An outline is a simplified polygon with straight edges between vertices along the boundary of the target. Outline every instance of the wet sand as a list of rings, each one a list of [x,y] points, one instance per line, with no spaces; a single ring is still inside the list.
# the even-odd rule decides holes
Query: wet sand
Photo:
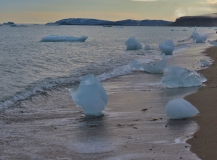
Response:
[[[206,86],[203,86],[199,88],[198,92],[195,93],[188,96],[184,98],[189,101],[195,106],[197,107],[200,112],[198,116],[194,118],[200,127],[200,129],[194,134],[194,138],[188,140],[187,142],[192,145],[192,146],[191,150],[195,153],[202,159],[209,160],[213,160],[217,158],[217,154],[216,150],[217,146],[217,138],[216,140],[217,132],[217,97],[216,99],[217,91],[217,61],[216,63],[217,55],[217,47],[212,47],[208,49],[203,53],[211,57],[214,61],[214,62],[209,68],[199,71],[201,73],[207,78]]]
[[[186,139],[190,138],[192,133],[196,131],[198,126],[193,119],[171,121],[166,115],[164,109],[167,102],[175,98],[183,97],[188,93],[196,92],[197,88],[168,89],[161,86],[152,86],[152,84],[158,84],[161,75],[152,75],[140,73],[136,73],[131,75],[122,76],[105,81],[103,84],[108,94],[109,101],[104,112],[104,116],[97,118],[85,118],[81,109],[76,107],[67,90],[63,89],[53,92],[48,92],[48,96],[43,96],[33,97],[31,101],[23,101],[16,108],[7,110],[0,114],[0,160],[26,160],[31,159],[44,160],[42,159],[55,160],[115,160],[120,159],[129,160],[133,159],[140,160],[166,160],[171,159],[175,160],[184,159],[193,160],[197,159],[196,155],[189,151],[191,146],[185,143]]]

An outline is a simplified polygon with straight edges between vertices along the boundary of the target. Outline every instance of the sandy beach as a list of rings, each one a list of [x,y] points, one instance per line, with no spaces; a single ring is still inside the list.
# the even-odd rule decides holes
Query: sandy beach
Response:
[[[216,104],[217,106],[217,99],[215,98],[217,91],[217,65],[216,61],[217,57],[217,47],[211,47],[204,52],[206,55],[211,57],[214,61],[214,62],[209,68],[198,71],[202,74],[207,78],[207,82],[204,84],[207,86],[203,86],[199,88],[198,92],[195,93],[188,96],[184,98],[189,101],[195,106],[197,107],[200,112],[200,114],[194,118],[198,124],[200,128],[194,135],[194,138],[188,140],[187,142],[192,145],[191,150],[195,153],[202,159],[208,160],[212,160],[216,159],[217,155],[217,153],[215,149],[217,148],[217,139],[216,141],[217,130],[216,125],[217,127],[217,120],[216,116],[217,110]]]
[[[154,83],[158,82],[160,75],[149,75],[141,73],[136,73],[131,75],[122,76],[103,82],[108,94],[109,101],[102,117],[90,119],[84,116],[81,109],[76,107],[67,90],[63,89],[59,91],[47,93],[49,95],[42,97],[33,97],[31,101],[22,102],[16,108],[6,111],[0,115],[1,122],[0,145],[0,159],[5,160],[20,160],[37,159],[41,160],[45,159],[54,160],[52,159],[83,160],[115,160],[120,159],[129,160],[133,159],[140,160],[148,160],[157,159],[166,160],[171,159],[175,160],[184,159],[193,160],[198,159],[196,155],[190,152],[190,146],[184,142],[197,130],[198,126],[193,119],[181,120],[173,121],[169,120],[164,111],[165,104],[172,99],[185,96],[188,93],[195,92],[198,88],[167,89],[145,85],[150,79]]]

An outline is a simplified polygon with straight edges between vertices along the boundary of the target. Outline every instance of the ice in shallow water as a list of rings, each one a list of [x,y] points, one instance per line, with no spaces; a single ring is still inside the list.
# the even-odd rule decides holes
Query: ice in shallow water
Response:
[[[100,116],[106,105],[108,101],[108,98],[106,92],[104,88],[100,82],[97,78],[95,78],[93,74],[89,74],[82,77],[82,79],[77,90],[71,89],[69,89],[71,96],[77,105],[82,107],[83,109],[84,114],[88,116]]]
[[[205,60],[200,60],[200,63],[201,67],[206,67],[210,66],[210,62]]]
[[[161,79],[161,82],[169,88],[189,87],[190,87],[203,85],[202,84],[202,82],[205,82],[206,80],[207,79],[195,71],[191,71],[181,67],[175,66],[167,66],[165,70],[164,75]]]
[[[129,66],[134,70],[145,71],[145,72],[158,74],[159,73],[163,73],[164,70],[166,66],[166,58],[165,54],[161,54],[162,58],[163,59],[157,62],[149,63],[140,63],[136,61],[133,61],[129,63]]]
[[[173,100],[172,100],[167,103],[165,108],[167,116],[171,119],[181,119],[191,117],[197,115],[199,112],[192,104],[187,101],[183,99],[175,99]]]
[[[163,54],[164,53],[166,55],[172,55],[174,49],[174,45],[172,41],[173,40],[167,40],[163,43],[158,45],[160,46],[159,47]]]
[[[41,42],[85,42],[85,40],[89,37],[85,36],[80,37],[66,36],[51,35],[49,36],[47,36],[41,39]]]
[[[137,50],[142,49],[142,45],[141,44],[135,37],[133,37],[129,38],[125,43],[127,51],[128,50]]]
[[[192,36],[193,40],[197,43],[205,43],[205,42],[207,38],[207,36],[205,35],[201,35],[197,33],[196,28],[196,26],[192,34]]]

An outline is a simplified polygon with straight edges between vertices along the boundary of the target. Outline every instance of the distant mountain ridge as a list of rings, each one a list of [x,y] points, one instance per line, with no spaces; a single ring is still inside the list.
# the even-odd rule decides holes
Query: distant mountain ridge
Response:
[[[213,14],[202,15],[198,16],[184,16],[176,19],[176,21],[171,25],[174,26],[200,26],[209,27],[213,27],[217,26],[217,13],[213,13]]]
[[[132,20],[130,19],[117,21],[113,21],[103,20],[95,19],[77,18],[67,18],[69,19],[64,19],[57,21],[53,23],[48,23],[45,25],[106,25],[123,26],[167,26],[172,24],[174,22],[169,21],[159,20]]]

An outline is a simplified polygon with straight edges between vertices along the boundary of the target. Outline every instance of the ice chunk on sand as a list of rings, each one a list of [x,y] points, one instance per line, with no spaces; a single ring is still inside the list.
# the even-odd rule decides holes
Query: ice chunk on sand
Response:
[[[205,42],[207,38],[207,36],[205,35],[201,35],[197,33],[196,28],[195,26],[194,32],[193,30],[192,36],[191,36],[196,43],[205,43]]]
[[[199,112],[192,104],[187,101],[183,99],[175,99],[173,100],[172,100],[167,103],[165,108],[167,116],[171,119],[181,119],[191,117],[197,115]]]
[[[212,41],[208,41],[211,45],[216,46],[217,46],[217,42],[214,40]]]
[[[141,43],[137,40],[136,41],[135,37],[133,37],[129,38],[125,43],[127,51],[128,50],[138,50],[142,48],[142,47]]]
[[[167,66],[165,70],[164,75],[161,79],[161,82],[169,88],[173,88],[186,87],[201,86],[199,85],[203,84],[201,83],[206,81],[206,78],[201,75],[195,71],[191,71],[181,67],[175,66]]]
[[[150,45],[145,45],[144,49],[146,50],[150,50],[151,49]]]
[[[159,45],[160,50],[166,55],[172,55],[174,49],[174,45],[172,41],[173,40],[166,40],[164,43]]]
[[[89,74],[82,77],[82,79],[77,90],[75,92],[73,89],[69,89],[71,96],[77,105],[82,107],[83,109],[84,114],[88,116],[100,116],[106,105],[108,101],[107,95],[105,90],[104,88],[98,79],[93,76],[95,75]]]
[[[201,67],[206,67],[210,66],[210,62],[205,60],[200,60],[200,63]]]
[[[137,61],[133,61],[129,63],[129,66],[134,70],[144,71],[150,73],[158,74],[159,73],[163,73],[164,70],[166,66],[166,58],[165,54],[162,53],[161,56],[162,56],[162,60],[158,61],[159,62],[147,63],[138,63]]]
[[[85,42],[85,40],[89,37],[85,36],[79,37],[67,36],[63,36],[51,35],[46,37],[45,37],[41,39],[41,42]]]

